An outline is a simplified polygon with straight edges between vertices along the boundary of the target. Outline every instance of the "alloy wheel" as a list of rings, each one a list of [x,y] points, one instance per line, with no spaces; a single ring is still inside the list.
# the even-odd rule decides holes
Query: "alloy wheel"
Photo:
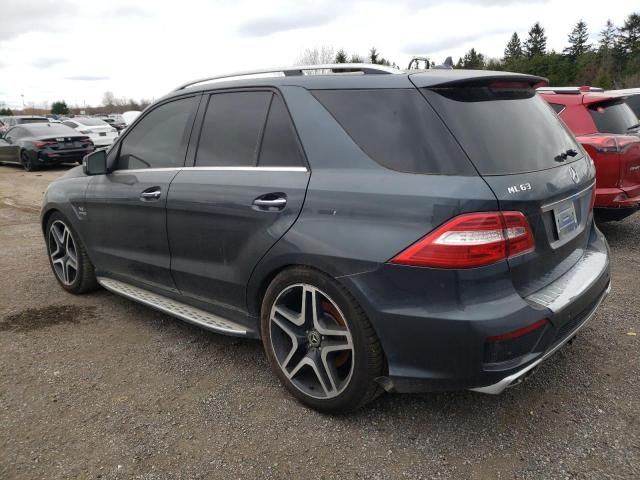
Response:
[[[49,253],[54,270],[59,280],[65,285],[72,285],[78,274],[78,262],[76,246],[72,235],[68,227],[62,221],[58,220],[51,224],[48,237],[49,249]]]
[[[269,324],[272,350],[279,366],[292,385],[305,394],[313,398],[324,399],[336,397],[346,389],[352,376],[354,367],[354,347],[351,333],[345,318],[338,306],[326,293],[311,285],[305,284],[296,284],[288,287],[281,292],[274,302],[270,313]]]

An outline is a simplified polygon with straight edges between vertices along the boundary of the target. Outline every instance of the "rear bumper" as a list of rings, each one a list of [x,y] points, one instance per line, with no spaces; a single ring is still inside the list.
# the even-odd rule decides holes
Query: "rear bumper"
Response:
[[[611,209],[615,208],[630,209],[634,210],[640,208],[640,193],[636,193],[638,189],[625,190],[618,188],[596,188],[596,193],[595,208],[600,209]]]
[[[71,162],[81,162],[85,155],[92,152],[95,149],[78,149],[76,150],[64,151],[51,153],[47,152],[39,152],[37,159],[40,163],[45,164],[55,164]]]
[[[470,389],[490,393],[498,393],[521,379],[570,340],[593,316],[610,288],[608,247],[603,236],[594,226],[590,233],[588,246],[574,266],[552,283],[524,298],[515,291],[507,265],[499,265],[466,271],[451,271],[386,265],[379,270],[342,279],[364,307],[380,339],[387,358],[388,374],[377,381],[388,391],[417,392]],[[512,355],[508,357],[493,356],[487,338],[526,327],[544,319],[549,322],[537,330],[525,341],[508,346]]]

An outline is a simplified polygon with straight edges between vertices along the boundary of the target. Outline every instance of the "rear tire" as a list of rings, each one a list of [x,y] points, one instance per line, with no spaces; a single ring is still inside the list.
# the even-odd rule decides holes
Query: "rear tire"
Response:
[[[54,274],[60,285],[70,293],[81,294],[96,290],[99,286],[95,274],[94,268],[79,237],[67,219],[60,212],[55,212],[48,219],[45,232],[47,250],[50,264]]]
[[[266,354],[272,369],[290,393],[305,405],[323,412],[338,413],[354,410],[375,399],[384,391],[374,379],[384,374],[384,354],[379,341],[363,309],[346,289],[331,277],[308,267],[293,267],[282,272],[275,277],[265,293],[261,311],[261,335]]]
[[[22,150],[20,155],[21,163],[23,167],[26,171],[31,172],[37,170],[38,168],[35,164],[26,150]]]

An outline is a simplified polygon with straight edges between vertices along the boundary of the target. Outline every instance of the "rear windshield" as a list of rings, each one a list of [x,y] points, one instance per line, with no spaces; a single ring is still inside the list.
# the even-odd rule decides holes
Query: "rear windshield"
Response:
[[[415,88],[409,89],[374,89],[316,90],[312,93],[332,115],[352,139],[370,158],[386,168],[408,173],[459,175],[468,176],[477,174],[457,143],[435,112]]]
[[[82,118],[78,117],[80,118],[75,118],[74,120],[83,125],[90,126],[105,126],[105,122],[102,120],[98,118]]]
[[[626,102],[633,111],[638,118],[640,118],[640,94],[636,95],[633,95],[627,98]]]
[[[78,136],[78,132],[62,124],[54,123],[35,123],[23,128],[31,135],[37,137],[43,137],[48,136],[52,137],[59,136],[63,136],[67,137],[72,136]]]
[[[23,118],[17,119],[17,123],[19,124],[36,123],[48,123],[50,119],[46,118],[42,117],[43,118]]]
[[[595,104],[589,106],[589,111],[599,132],[603,133],[624,134],[628,132],[630,128],[638,124],[638,119],[629,106],[625,103],[623,99],[616,100]]]
[[[574,138],[548,105],[532,88],[500,84],[495,86],[481,85],[469,85],[461,87],[446,87],[423,89],[425,96],[441,116],[481,174],[486,175],[499,175],[523,173],[547,169],[578,160],[581,156],[568,157],[562,164],[554,159],[570,150],[581,151]]]

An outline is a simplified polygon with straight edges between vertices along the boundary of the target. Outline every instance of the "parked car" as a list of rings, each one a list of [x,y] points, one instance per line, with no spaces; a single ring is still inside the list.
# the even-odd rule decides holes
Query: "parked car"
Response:
[[[46,123],[50,121],[47,117],[33,116],[8,116],[0,118],[0,134],[4,133],[10,128],[14,126],[23,124],[32,123]]]
[[[11,163],[20,164],[28,171],[36,170],[43,166],[69,162],[81,162],[83,157],[94,150],[94,146],[89,137],[81,134],[66,126],[65,125],[48,123],[25,123],[11,128],[5,133],[0,141],[0,163]]]
[[[107,123],[100,119],[88,117],[72,117],[74,118],[64,120],[62,123],[82,134],[88,135],[91,140],[96,147],[102,147],[111,145],[118,136],[118,131]]]
[[[141,113],[140,111],[127,111],[122,114],[121,117],[125,124],[125,128],[132,124],[137,118]]]
[[[532,88],[545,80],[535,76],[486,71],[448,70],[408,73],[380,65],[344,64],[284,69],[286,75],[258,78],[233,75],[185,84],[145,110],[108,151],[100,150],[86,157],[84,165],[50,184],[44,199],[41,221],[53,273],[64,290],[84,293],[99,286],[215,332],[261,339],[270,365],[285,387],[304,404],[329,413],[357,408],[385,391],[409,392],[467,389],[494,394],[518,383],[566,343],[591,319],[610,288],[608,243],[592,221],[595,167],[571,134]],[[353,74],[302,75],[307,68],[363,73]]]
[[[115,117],[103,116],[99,118],[114,128],[119,132],[125,128],[126,128],[126,124],[122,118],[120,117]]]
[[[634,112],[636,116],[640,118],[640,88],[630,88],[628,89],[616,90],[612,90],[605,92],[608,94],[614,96],[625,96],[625,101]]]
[[[582,87],[559,91],[551,87],[539,91],[545,100],[549,103],[575,135],[596,165],[596,190],[595,207],[601,220],[622,220],[640,208],[640,125],[638,118],[625,102],[625,97],[615,94],[591,91],[590,87]]]

